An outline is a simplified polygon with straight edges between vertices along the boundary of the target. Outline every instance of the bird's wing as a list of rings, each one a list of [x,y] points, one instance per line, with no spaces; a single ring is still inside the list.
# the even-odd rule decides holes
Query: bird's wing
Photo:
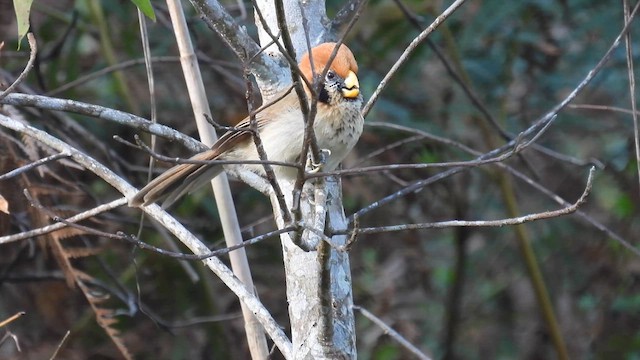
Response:
[[[220,155],[235,147],[239,143],[243,142],[252,136],[250,118],[247,117],[238,123],[233,130],[227,132],[220,137],[212,147],[211,150],[216,151]],[[256,116],[257,130],[259,133],[270,120],[270,116],[261,115],[264,113],[260,113]]]
[[[179,164],[169,169],[154,179],[136,194],[129,202],[131,206],[147,205],[164,198],[163,208],[168,207],[179,198],[205,184],[222,171],[222,166],[202,164]],[[234,130],[226,133],[209,149],[193,156],[188,160],[205,161],[215,160],[223,154],[251,137],[250,121],[248,117],[239,123]],[[258,130],[262,129],[268,121],[268,117],[258,114],[256,118]]]
[[[269,123],[283,116],[283,114],[290,112],[294,109],[299,108],[298,102],[298,98],[295,92],[289,92],[274,103],[266,107],[255,115],[257,130],[259,134]],[[216,143],[212,146],[212,150],[217,150],[219,154],[224,153],[233,148],[239,143],[244,141],[252,135],[251,128],[251,121],[250,117],[246,117],[237,124],[233,130],[222,135]]]
[[[216,176],[223,170],[222,166],[213,164],[179,164],[169,169],[153,180],[137,193],[129,202],[130,206],[147,205],[165,197],[162,207],[166,208],[179,198],[203,185]],[[210,149],[194,155],[190,160],[205,161],[210,161],[214,160],[248,140],[252,135],[250,118],[248,117],[237,124],[233,130],[222,135]],[[274,107],[269,107],[255,115],[258,133],[281,114],[273,113],[278,110]],[[284,101],[284,108],[287,109],[290,96],[286,96],[279,101]]]

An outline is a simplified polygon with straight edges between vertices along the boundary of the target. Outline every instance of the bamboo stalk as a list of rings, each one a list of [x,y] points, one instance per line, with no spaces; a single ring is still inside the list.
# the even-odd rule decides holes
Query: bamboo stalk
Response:
[[[199,133],[201,140],[207,145],[212,145],[217,139],[215,131],[207,122],[204,114],[211,116],[202,78],[188,31],[183,11],[179,1],[175,0],[166,0],[180,53],[181,62]],[[226,175],[222,173],[212,180],[212,184],[227,246],[241,244],[242,238],[234,205]],[[263,329],[251,311],[241,302],[242,311],[245,322],[245,329],[250,351],[253,359],[266,359],[269,353]],[[240,249],[229,254],[231,265],[234,273],[245,285],[250,292],[255,292],[245,249]]]

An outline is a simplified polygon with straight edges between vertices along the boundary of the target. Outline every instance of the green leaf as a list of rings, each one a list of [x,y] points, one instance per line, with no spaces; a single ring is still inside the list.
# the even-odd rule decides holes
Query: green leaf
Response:
[[[143,12],[143,14],[153,21],[155,22],[156,21],[156,17],[152,6],[150,0],[131,0],[137,7],[137,8]]]
[[[30,11],[33,1],[34,0],[14,0],[13,2],[17,20],[18,34],[19,38],[18,43],[18,51],[20,48],[20,44],[29,29],[29,19]]]

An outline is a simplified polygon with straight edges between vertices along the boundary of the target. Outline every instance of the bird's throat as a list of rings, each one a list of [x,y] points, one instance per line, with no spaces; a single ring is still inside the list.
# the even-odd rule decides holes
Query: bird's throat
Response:
[[[322,103],[327,104],[329,103],[329,94],[325,87],[322,87],[319,95],[318,101]]]

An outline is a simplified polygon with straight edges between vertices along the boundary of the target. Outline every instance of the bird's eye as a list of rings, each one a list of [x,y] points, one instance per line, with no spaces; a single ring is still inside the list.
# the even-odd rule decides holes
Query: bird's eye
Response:
[[[334,80],[336,76],[334,72],[333,71],[329,71],[326,76],[327,80]]]

